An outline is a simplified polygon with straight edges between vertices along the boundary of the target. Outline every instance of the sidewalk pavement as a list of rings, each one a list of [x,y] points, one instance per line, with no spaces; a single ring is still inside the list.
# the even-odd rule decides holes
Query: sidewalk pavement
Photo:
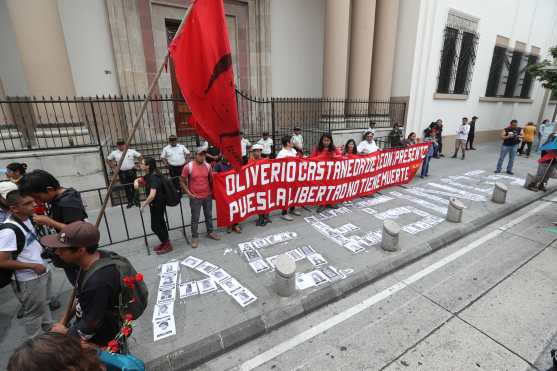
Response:
[[[522,187],[527,172],[535,173],[536,159],[519,157],[515,163],[514,176],[493,173],[499,150],[499,142],[479,145],[477,151],[468,151],[466,160],[446,158],[431,160],[429,178],[417,178],[407,186],[390,188],[371,198],[358,199],[344,205],[340,215],[318,214],[311,210],[300,209],[303,215],[291,222],[280,219],[279,213],[272,213],[273,223],[263,227],[256,227],[253,219],[242,223],[243,234],[229,234],[219,231],[222,240],[217,242],[201,237],[199,249],[192,250],[179,231],[171,232],[174,252],[161,256],[147,255],[142,239],[114,245],[111,249],[130,258],[137,270],[143,273],[150,290],[150,306],[137,323],[131,342],[132,352],[144,360],[150,370],[171,370],[189,368],[345,295],[450,243],[546,195],[529,191]],[[220,267],[258,298],[244,308],[222,289],[181,299],[177,291],[173,311],[177,333],[154,342],[152,315],[156,305],[161,265],[172,261],[179,262],[190,255]],[[273,287],[274,271],[254,273],[237,245],[258,239],[259,252],[265,259],[310,244],[342,278],[334,277],[318,286],[299,290],[292,297],[282,298],[275,293]],[[2,289],[0,295],[0,365],[5,365],[12,351],[24,338],[22,323],[14,318],[18,303],[9,289]],[[399,252],[384,252],[380,246],[380,233],[384,219],[395,219],[402,227]],[[462,223],[451,223],[444,220],[449,194],[458,197],[466,206]],[[209,276],[180,264],[178,283],[203,280]],[[504,205],[490,201],[494,181],[502,182],[510,188]],[[54,287],[64,302],[70,288],[61,271],[56,271]],[[312,272],[324,266],[314,267],[315,259],[302,257],[297,263],[297,272]],[[294,239],[270,245],[259,239],[286,232]],[[318,229],[329,231],[335,229],[337,243]],[[353,254],[349,247],[365,246],[365,251]],[[305,275],[298,283],[310,282],[311,275]],[[184,208],[184,218],[189,221],[189,208]],[[150,244],[154,245],[157,239],[150,237]],[[111,210],[112,215],[117,215],[120,210]],[[111,221],[112,230],[119,230]],[[180,215],[174,209],[171,215]],[[240,302],[243,297],[235,295]]]

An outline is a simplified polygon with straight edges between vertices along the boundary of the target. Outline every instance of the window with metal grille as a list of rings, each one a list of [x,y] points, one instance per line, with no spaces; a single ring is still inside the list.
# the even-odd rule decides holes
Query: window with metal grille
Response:
[[[445,30],[438,77],[437,93],[452,94],[469,94],[479,36],[476,32],[478,22],[463,15],[452,12],[450,12]]]
[[[537,63],[538,59],[538,55],[529,55],[519,50],[510,50],[502,46],[495,46],[490,69],[485,96],[490,97],[526,98],[530,98],[531,87],[533,80],[532,76],[528,71],[528,66]]]

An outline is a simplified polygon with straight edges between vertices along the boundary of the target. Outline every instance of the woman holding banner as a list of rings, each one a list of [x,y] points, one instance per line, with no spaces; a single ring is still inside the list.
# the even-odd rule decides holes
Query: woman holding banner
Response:
[[[312,151],[311,157],[322,159],[326,159],[341,158],[342,154],[339,148],[334,145],[332,135],[328,133],[324,133],[321,137],[319,141],[318,146]],[[317,211],[318,213],[323,211],[326,207],[328,208],[337,209],[337,206],[329,204],[324,206],[318,206]]]
[[[356,155],[358,154],[357,147],[356,143],[354,139],[349,139],[346,143],[343,150],[343,155],[347,157]]]
[[[262,158],[262,153],[263,147],[261,144],[257,143],[253,145],[252,145],[250,149],[251,153],[250,160],[249,158],[248,164],[256,163],[256,162],[264,160],[263,156]],[[271,221],[269,217],[269,214],[259,214],[258,217],[258,221],[256,222],[256,226],[265,226],[266,224],[271,223]]]
[[[293,147],[292,138],[289,134],[285,136],[283,136],[281,140],[282,148],[277,154],[276,159],[292,157],[297,157],[298,151]],[[290,208],[282,210],[281,215],[281,219],[288,221],[292,221],[294,220],[292,216],[287,214],[291,214],[297,216],[302,216],[299,212],[295,210],[295,207],[290,207]]]

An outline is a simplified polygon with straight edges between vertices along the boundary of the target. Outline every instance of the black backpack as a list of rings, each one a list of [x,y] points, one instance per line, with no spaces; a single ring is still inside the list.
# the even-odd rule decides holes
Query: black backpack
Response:
[[[148,303],[148,288],[143,280],[135,281],[132,289],[125,283],[124,277],[137,277],[137,272],[128,259],[114,252],[99,250],[101,253],[101,258],[93,264],[93,266],[85,273],[80,287],[85,287],[87,280],[96,272],[102,268],[109,266],[114,265],[117,270],[120,274],[120,284],[119,303],[116,309],[120,318],[127,314],[131,314],[135,320],[142,315],[146,308]]]
[[[25,236],[19,227],[14,224],[10,223],[2,223],[0,226],[0,230],[9,229],[15,233],[16,237],[16,242],[17,250],[12,252],[12,259],[15,261],[24,248],[26,243]],[[11,284],[12,278],[14,274],[14,270],[8,269],[0,268],[0,288],[4,287]]]
[[[161,182],[161,187],[163,192],[164,200],[166,205],[171,207],[176,206],[180,203],[180,197],[172,181],[171,181],[166,177],[160,174]]]

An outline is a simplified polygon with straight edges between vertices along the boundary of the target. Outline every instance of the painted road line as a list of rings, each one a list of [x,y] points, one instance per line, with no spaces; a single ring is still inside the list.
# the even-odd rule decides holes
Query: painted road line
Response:
[[[243,371],[248,371],[260,366],[301,344],[345,321],[389,297],[408,286],[414,283],[439,269],[501,234],[506,230],[534,215],[550,205],[547,203],[543,203],[517,218],[489,233],[483,236],[462,248],[403,280],[351,307],[309,329],[302,332],[286,341],[283,342],[239,365],[237,369]],[[557,197],[552,200],[557,202]]]

